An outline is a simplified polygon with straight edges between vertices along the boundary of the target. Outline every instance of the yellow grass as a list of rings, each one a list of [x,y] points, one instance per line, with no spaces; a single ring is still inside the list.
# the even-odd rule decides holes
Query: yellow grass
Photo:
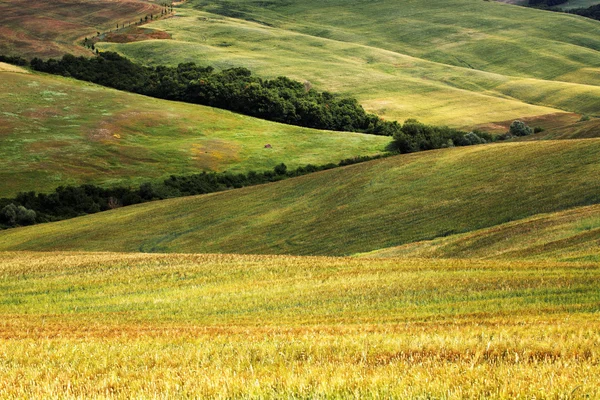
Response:
[[[5,72],[26,73],[30,73],[26,69],[13,65],[1,62],[0,63],[0,72]],[[6,79],[8,79],[8,77],[4,75],[2,76]]]
[[[152,255],[105,253],[0,253],[0,398],[456,398],[597,398],[600,394],[597,383],[600,372],[599,265],[582,263],[544,263],[429,260],[389,260],[272,256],[197,255]]]
[[[440,257],[520,259],[549,259],[568,261],[579,260],[600,261],[600,204],[553,213],[543,214],[463,234],[455,235],[378,250],[363,255],[369,257]]]

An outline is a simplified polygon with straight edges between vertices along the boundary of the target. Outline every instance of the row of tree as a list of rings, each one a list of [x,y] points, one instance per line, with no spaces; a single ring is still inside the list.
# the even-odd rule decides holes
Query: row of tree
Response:
[[[396,127],[393,123],[384,121],[374,114],[368,114],[355,99],[337,96],[327,92],[319,92],[311,88],[310,85],[282,77],[269,80],[254,76],[246,68],[233,68],[222,71],[216,71],[211,67],[204,67],[191,63],[180,64],[176,67],[162,66],[152,67],[139,65],[113,52],[103,52],[97,57],[89,58],[66,55],[61,59],[42,60],[37,57],[30,61],[31,68],[38,71],[71,77],[118,89],[164,99],[181,101],[221,108],[260,118],[288,124],[320,129],[358,132],[392,136]]]
[[[422,123],[414,119],[409,119],[402,125],[398,124],[398,128],[393,135],[394,140],[392,146],[393,150],[403,153],[407,153],[448,147],[476,145],[494,141],[495,137],[487,133],[479,131],[467,132],[452,128],[428,125]]]
[[[30,66],[37,71],[73,77],[126,91],[167,99],[207,105],[230,110],[273,121],[313,128],[367,133],[394,137],[394,150],[403,153],[434,149],[451,146],[462,146],[483,143],[494,140],[491,135],[481,132],[466,132],[446,127],[429,126],[410,119],[402,125],[395,121],[385,121],[373,114],[368,114],[356,100],[314,90],[309,83],[301,83],[282,76],[268,81],[254,76],[246,68],[232,68],[217,73],[212,67],[202,67],[192,63],[180,64],[176,67],[159,66],[149,67],[137,64],[115,53],[105,52],[94,58],[76,57],[67,54],[60,60],[50,59],[46,61],[36,58],[31,61]]]
[[[563,4],[568,2],[568,0],[528,0],[528,5],[537,7],[541,6],[546,7],[553,7],[558,5]]]
[[[597,20],[600,20],[600,4],[596,4],[598,5],[594,5],[587,8],[581,8],[573,9],[566,11],[569,13],[575,14],[589,18]]]
[[[310,165],[291,170],[283,163],[278,165],[271,171],[258,172],[252,171],[245,174],[219,173],[203,173],[185,176],[177,176],[173,175],[161,182],[146,182],[135,188],[122,187],[105,188],[90,184],[78,186],[60,186],[50,194],[31,192],[20,193],[14,198],[0,198],[0,229],[61,220],[155,200],[203,194],[277,181],[310,173],[384,157],[380,155],[371,157],[365,156],[346,159],[337,164],[332,163],[320,166]]]

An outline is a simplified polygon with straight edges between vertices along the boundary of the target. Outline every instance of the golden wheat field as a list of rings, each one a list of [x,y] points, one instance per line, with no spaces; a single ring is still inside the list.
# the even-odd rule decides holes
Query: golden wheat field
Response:
[[[580,262],[540,262],[215,255],[163,255],[104,253],[40,253],[14,252],[0,254],[0,398],[535,398],[562,399],[599,397],[600,355],[600,264]]]

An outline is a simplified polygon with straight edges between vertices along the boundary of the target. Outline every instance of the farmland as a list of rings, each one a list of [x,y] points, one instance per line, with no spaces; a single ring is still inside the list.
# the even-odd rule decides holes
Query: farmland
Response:
[[[382,153],[390,142],[389,138],[341,132],[325,132],[272,123],[212,108],[155,99],[121,92],[74,80],[38,74],[26,74],[0,70],[0,122],[2,129],[0,140],[0,197],[11,196],[21,191],[50,191],[61,185],[91,183],[108,185],[135,184],[152,179],[165,178],[172,174],[189,174],[204,171],[228,171],[270,170],[282,161],[291,168],[311,164],[320,165],[354,156]]]
[[[90,34],[97,49],[116,51],[139,63],[157,66],[191,62],[220,69],[245,66],[262,79],[285,76],[301,82],[300,92],[313,89],[355,98],[368,110],[388,120],[415,118],[426,123],[503,135],[516,118],[524,121],[537,132],[529,136],[464,147],[453,147],[396,155],[265,184],[121,207],[111,196],[111,210],[50,223],[0,230],[0,398],[170,398],[270,398],[555,399],[600,398],[600,94],[600,21],[482,0],[345,0],[190,0],[176,4],[174,15],[106,34],[96,35],[161,8],[153,1],[74,0],[38,1],[9,0],[0,3],[0,53],[29,58],[92,54],[77,43]],[[206,171],[242,172],[271,170],[282,162],[290,169],[308,164],[321,165],[352,157],[378,155],[389,149],[391,137],[315,130],[265,121],[213,108],[146,97],[0,63],[0,198],[25,191],[48,192],[63,184],[132,185]],[[33,213],[16,205],[0,207],[1,224],[19,225],[18,212]],[[56,209],[66,208],[59,195],[45,198]],[[572,0],[566,6],[590,4],[590,0]],[[68,200],[85,204],[83,195]]]
[[[389,119],[402,121],[407,118],[417,118],[425,122],[463,127],[511,119],[546,115],[564,111],[595,115],[600,107],[600,90],[597,79],[600,62],[597,34],[600,25],[597,21],[502,4],[468,0],[448,0],[432,5],[427,2],[408,1],[399,3],[392,1],[343,3],[337,2],[286,2],[255,5],[251,2],[189,2],[177,11],[177,18],[154,22],[151,27],[168,33],[173,39],[167,41],[155,40],[125,44],[99,43],[101,50],[115,50],[133,59],[152,64],[173,64],[192,61],[221,68],[244,66],[264,77],[283,75],[312,82],[318,89],[332,91],[355,97],[370,111]],[[561,26],[561,41],[547,35],[554,25]],[[461,10],[459,19],[455,10]]]
[[[81,55],[92,55],[91,51],[79,46],[76,42],[87,36],[95,36],[98,31],[103,32],[107,30],[117,28],[115,24],[136,21],[141,17],[152,13],[160,15],[161,7],[152,2],[140,0],[102,0],[98,1],[74,0],[33,1],[21,0],[9,0],[0,2],[0,54],[30,57],[59,57],[66,53]]]
[[[270,184],[205,195],[147,203],[51,224],[14,229],[0,233],[0,250],[64,250],[152,252],[288,254],[307,255],[348,255],[485,228],[531,216],[600,202],[598,153],[600,149],[600,139],[542,141],[483,145],[407,154],[321,172]]]
[[[571,393],[594,398],[600,395],[597,387],[600,322],[597,317],[599,264],[536,262],[393,260],[268,256],[101,254],[77,253],[0,253],[1,284],[0,305],[0,396],[5,397],[242,397],[442,397],[453,398],[535,396],[566,397]]]
[[[579,260],[600,261],[600,206],[596,206],[579,207],[555,213],[539,214],[529,218],[498,225],[492,227],[463,234],[449,236],[432,240],[413,243],[387,249],[379,250],[363,255],[367,257],[398,257],[449,258],[453,257],[474,259],[479,258],[522,259],[551,259],[567,261]]]

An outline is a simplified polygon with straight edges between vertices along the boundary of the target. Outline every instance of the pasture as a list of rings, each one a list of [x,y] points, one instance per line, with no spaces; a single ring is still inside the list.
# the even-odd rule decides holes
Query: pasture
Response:
[[[152,202],[59,222],[15,229],[0,232],[0,250],[62,250],[191,253],[285,254],[308,255],[349,255],[486,228],[540,214],[600,203],[600,164],[596,161],[600,150],[600,139],[573,140],[503,143],[444,149],[396,156],[316,173],[269,184],[204,195]]]
[[[408,118],[417,118],[428,123],[468,128],[479,124],[552,114],[562,111],[596,115],[600,107],[598,34],[600,23],[578,17],[489,2],[470,0],[447,0],[434,3],[411,1],[387,1],[343,3],[339,1],[237,2],[190,1],[177,10],[177,17],[149,24],[152,28],[166,32],[172,39],[119,44],[115,43],[99,43],[99,49],[117,51],[140,62],[152,64],[174,64],[191,61],[220,68],[245,66],[264,78],[283,75],[310,82],[317,88],[355,97],[370,111],[389,119],[402,121]],[[553,34],[555,26],[560,26],[560,39]]]
[[[291,168],[311,164],[320,165],[359,155],[372,155],[384,152],[391,138],[352,133],[320,131],[273,123],[212,108],[145,97],[122,92],[75,80],[41,74],[27,74],[10,72],[0,69],[0,197],[12,196],[21,191],[51,191],[60,185],[90,183],[102,185],[133,185],[150,180],[165,178],[173,174],[190,174],[205,171],[230,171],[235,172],[272,170],[274,166],[282,162]]]
[[[363,254],[366,257],[413,257],[428,258],[511,259],[516,260],[549,259],[565,261],[600,261],[600,206],[596,204],[592,206],[580,207],[554,213],[542,213],[532,217],[462,234],[447,236],[428,241],[417,242]]]

